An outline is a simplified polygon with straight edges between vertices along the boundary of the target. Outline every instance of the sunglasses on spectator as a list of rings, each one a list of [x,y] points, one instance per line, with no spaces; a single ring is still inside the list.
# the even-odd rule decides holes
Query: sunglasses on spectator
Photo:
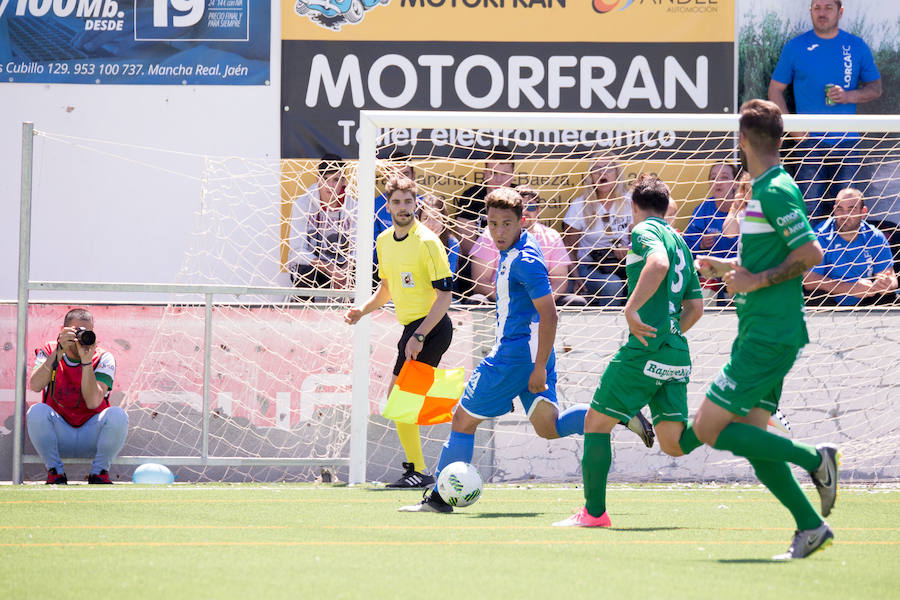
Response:
[[[540,207],[536,204],[526,204],[523,206],[523,210],[527,212],[538,212]]]

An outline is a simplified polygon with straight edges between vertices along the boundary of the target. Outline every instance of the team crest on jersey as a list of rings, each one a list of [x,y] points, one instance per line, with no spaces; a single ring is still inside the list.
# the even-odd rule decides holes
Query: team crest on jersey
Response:
[[[401,272],[401,278],[402,286],[405,288],[411,288],[415,287],[415,284],[412,272]]]

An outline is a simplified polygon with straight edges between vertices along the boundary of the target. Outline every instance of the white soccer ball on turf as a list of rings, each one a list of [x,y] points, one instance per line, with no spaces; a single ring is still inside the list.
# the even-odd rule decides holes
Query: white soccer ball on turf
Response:
[[[436,484],[437,490],[443,500],[453,507],[464,507],[475,503],[481,495],[483,487],[483,480],[475,467],[468,463],[458,461],[448,465],[441,471]]]

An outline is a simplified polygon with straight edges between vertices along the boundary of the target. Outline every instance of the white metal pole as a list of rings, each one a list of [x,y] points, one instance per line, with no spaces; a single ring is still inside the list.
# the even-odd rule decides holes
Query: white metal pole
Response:
[[[372,243],[374,232],[374,213],[376,130],[374,123],[361,111],[360,122],[358,177],[358,198],[356,260],[356,285],[355,302],[358,307],[368,299],[372,292]],[[351,422],[349,484],[360,484],[366,482],[367,444],[367,428],[369,416],[369,395],[370,339],[371,327],[370,320],[367,316],[355,325],[353,335],[352,402]]]
[[[205,463],[209,455],[209,432],[210,398],[212,331],[212,311],[213,295],[208,292],[205,296],[204,341],[204,359],[202,393],[202,413],[201,436],[201,456]]]
[[[16,384],[13,434],[12,467],[12,483],[22,484],[22,459],[24,436],[23,428],[26,382],[26,339],[30,270],[30,248],[32,193],[33,141],[34,125],[30,122],[24,122],[22,129],[22,138],[19,249],[16,354],[16,365],[15,378]]]

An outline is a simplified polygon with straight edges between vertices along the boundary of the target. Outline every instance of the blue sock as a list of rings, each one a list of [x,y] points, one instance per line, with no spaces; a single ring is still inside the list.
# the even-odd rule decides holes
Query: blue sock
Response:
[[[583,435],[585,418],[589,407],[587,404],[578,404],[570,407],[559,414],[556,423],[556,429],[559,436],[564,437],[575,434]]]
[[[434,475],[435,479],[437,479],[444,467],[454,462],[460,461],[470,463],[472,459],[474,450],[474,434],[469,434],[457,432],[451,430],[449,439],[443,446]]]

